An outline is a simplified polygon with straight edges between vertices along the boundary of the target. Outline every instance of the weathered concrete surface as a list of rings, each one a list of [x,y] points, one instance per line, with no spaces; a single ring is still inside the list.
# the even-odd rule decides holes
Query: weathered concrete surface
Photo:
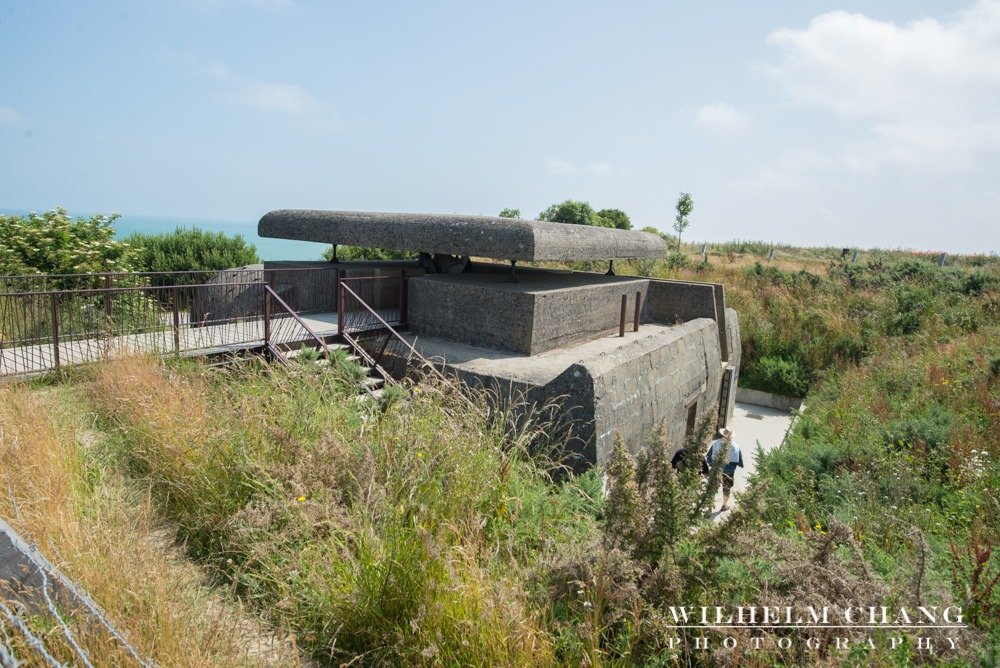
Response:
[[[745,388],[739,388],[737,392],[737,399],[740,403],[765,408],[769,408],[784,411],[791,411],[799,409],[802,403],[802,399]]]
[[[728,426],[733,417],[735,406],[739,396],[738,384],[741,366],[741,340],[738,315],[734,309],[725,308],[726,318],[725,341],[729,353],[728,366],[731,370],[732,375],[731,382],[731,389],[729,393],[727,406],[724,407],[725,422]]]
[[[714,284],[652,280],[645,311],[649,319],[670,324],[692,320],[698,318],[710,318],[714,320],[719,319],[719,311],[716,305],[716,292]]]
[[[628,330],[625,337],[606,336],[567,348],[560,348],[531,357],[424,336],[410,337],[424,356],[443,364],[466,384],[495,390],[501,397],[520,396],[537,405],[560,397],[563,420],[572,427],[573,464],[580,468],[606,460],[618,432],[633,451],[646,446],[649,433],[662,421],[672,444],[679,445],[684,441],[687,407],[696,402],[699,420],[718,398],[723,366],[719,354],[716,321],[705,318],[677,325],[644,324],[636,334]]]
[[[411,330],[421,335],[436,336],[468,344],[500,348],[531,355],[595,338],[619,327],[622,295],[627,298],[626,321],[630,330],[633,322],[636,293],[641,293],[643,301],[650,281],[643,279],[590,274],[531,270],[519,272],[518,283],[509,283],[506,272],[478,271],[474,273],[429,275],[409,281],[409,318]]]
[[[617,259],[654,259],[666,256],[666,245],[660,237],[645,232],[527,220],[453,214],[394,213],[303,210],[277,210],[266,214],[258,223],[258,234],[263,237],[279,238],[460,256],[473,256],[506,260],[557,261]]]

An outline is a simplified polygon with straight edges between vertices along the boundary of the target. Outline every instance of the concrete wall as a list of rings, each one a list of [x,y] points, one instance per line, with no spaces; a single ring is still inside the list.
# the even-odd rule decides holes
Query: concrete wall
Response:
[[[718,334],[714,320],[699,319],[678,326],[672,339],[650,339],[637,342],[621,355],[610,356],[588,367],[593,382],[595,401],[594,416],[596,462],[603,463],[613,447],[616,432],[620,434],[634,452],[646,446],[649,435],[662,421],[670,444],[676,448],[684,443],[688,406],[697,401],[697,414],[699,421],[713,408],[718,398],[722,374],[722,367],[718,346]]]
[[[703,318],[718,319],[714,284],[651,280],[644,316],[652,320],[669,324]]]
[[[528,293],[510,290],[491,289],[489,284],[455,281],[448,275],[431,275],[409,281],[408,313],[411,331],[421,335],[433,336],[474,345],[511,350],[530,355],[534,314],[534,297]],[[505,280],[496,276],[497,281]]]
[[[614,352],[586,358],[570,365],[553,379],[541,386],[506,376],[497,376],[460,366],[449,368],[467,385],[491,390],[502,403],[520,402],[539,407],[554,399],[559,401],[558,423],[550,433],[569,436],[568,462],[578,471],[605,461],[619,433],[630,449],[637,452],[648,445],[649,435],[662,421],[671,444],[678,448],[684,441],[688,406],[697,401],[698,420],[716,408],[724,366],[719,355],[718,334],[714,319],[700,319],[672,327],[667,333],[635,339]]]
[[[786,411],[798,410],[802,404],[802,399],[798,398],[785,396],[747,388],[738,388],[736,395],[737,400],[743,403]]]
[[[646,279],[611,277],[595,274],[573,274],[533,271],[519,272],[518,283],[509,283],[507,273],[487,270],[470,273],[430,275],[409,281],[409,318],[411,329],[416,333],[475,345],[508,350],[527,355],[534,355],[557,348],[593,339],[619,328],[621,296],[627,296],[626,323],[630,329],[633,321],[636,293],[641,293],[645,302],[649,283]]]
[[[737,389],[741,365],[741,338],[739,326],[739,317],[734,309],[726,308],[726,323],[725,338],[727,347],[730,353],[728,362],[733,371],[732,388],[726,410],[726,422],[732,419],[738,394]]]
[[[534,292],[534,323],[529,354],[537,354],[545,351],[579,342],[593,339],[619,328],[621,312],[621,297],[626,295],[626,327],[631,331],[634,318],[636,292],[641,294],[641,301],[645,302],[649,284],[648,280],[638,279],[634,280],[622,279],[616,281],[581,287]]]

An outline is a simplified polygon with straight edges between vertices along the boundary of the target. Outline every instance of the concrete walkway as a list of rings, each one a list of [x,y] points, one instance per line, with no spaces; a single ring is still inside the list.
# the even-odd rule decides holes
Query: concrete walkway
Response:
[[[733,440],[743,451],[744,468],[737,468],[732,496],[729,502],[730,511],[738,502],[738,495],[747,488],[748,477],[756,471],[756,452],[758,443],[765,453],[781,445],[793,421],[793,413],[771,408],[742,403],[736,403],[734,414],[729,426],[733,433]],[[721,489],[715,499],[713,519],[720,515],[719,509],[722,503]]]

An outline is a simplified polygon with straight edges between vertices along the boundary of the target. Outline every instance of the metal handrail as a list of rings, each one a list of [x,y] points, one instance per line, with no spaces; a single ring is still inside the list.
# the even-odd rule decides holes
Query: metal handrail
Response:
[[[442,374],[390,325],[376,312],[349,286],[341,282],[341,289],[350,293],[358,302],[367,311],[394,337],[400,342],[425,366],[441,379],[447,381],[447,377]],[[357,342],[351,338],[354,347],[358,348]],[[347,332],[341,334],[346,338],[350,336]]]
[[[269,286],[265,281],[248,281],[246,282],[224,283],[210,283],[152,286],[127,286],[92,288],[60,289],[22,292],[0,292],[0,297],[27,296],[41,296],[55,294],[63,295],[82,294],[100,294],[113,292],[164,290],[174,288],[180,289],[201,288],[219,288],[259,286]]]
[[[298,314],[292,309],[288,305],[269,285],[265,285],[265,298],[275,300],[307,333],[315,341],[322,347],[324,360],[329,358],[329,350],[325,340],[318,336]],[[269,309],[265,309],[265,318],[270,318]],[[270,341],[265,341],[265,345],[270,348]]]

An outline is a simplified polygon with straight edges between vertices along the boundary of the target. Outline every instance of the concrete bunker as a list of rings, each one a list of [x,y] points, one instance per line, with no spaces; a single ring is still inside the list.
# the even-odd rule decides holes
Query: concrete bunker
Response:
[[[413,262],[332,264],[346,271],[398,272],[406,276],[407,327],[402,333],[425,356],[459,377],[465,384],[493,389],[501,396],[519,396],[537,405],[560,397],[564,421],[573,427],[573,451],[581,465],[604,462],[618,432],[632,450],[643,447],[650,431],[662,422],[672,445],[679,448],[692,426],[717,407],[710,419],[724,425],[732,416],[739,368],[740,341],[737,314],[726,306],[723,285],[613,275],[615,259],[655,259],[667,254],[662,238],[643,232],[480,216],[285,210],[265,214],[258,226],[260,236],[412,251],[421,255]],[[607,260],[608,274],[519,267],[516,262]]]

